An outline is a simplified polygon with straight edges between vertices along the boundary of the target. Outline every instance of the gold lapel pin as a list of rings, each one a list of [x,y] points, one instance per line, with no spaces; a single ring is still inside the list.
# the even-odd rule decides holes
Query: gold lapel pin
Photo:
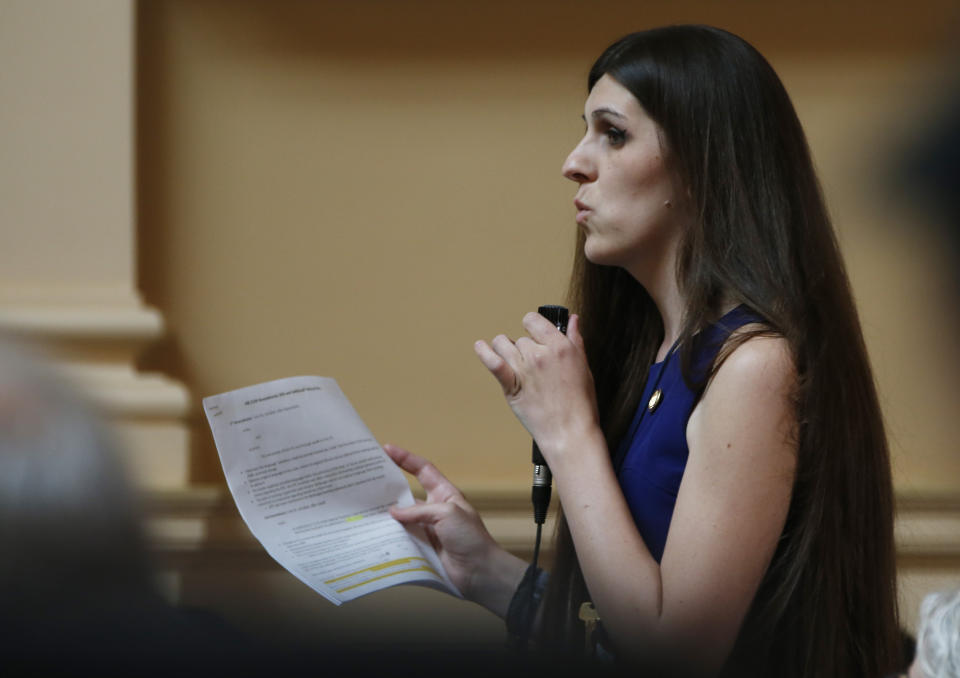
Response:
[[[662,399],[662,390],[658,387],[652,394],[649,400],[647,405],[648,411],[652,413],[659,405]]]

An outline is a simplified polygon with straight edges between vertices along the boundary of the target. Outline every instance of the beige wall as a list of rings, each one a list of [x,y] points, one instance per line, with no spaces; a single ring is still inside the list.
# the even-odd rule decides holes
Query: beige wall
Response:
[[[737,31],[765,51],[790,88],[807,129],[848,261],[892,434],[897,484],[901,492],[960,492],[958,362],[951,347],[957,326],[945,257],[930,225],[888,197],[884,173],[901,138],[931,106],[930,86],[940,76],[948,3],[872,3],[869,15],[847,9],[766,9],[758,3],[473,3],[389,2],[241,3],[145,2],[140,16],[140,278],[144,295],[165,313],[174,339],[146,360],[184,380],[198,397],[268,379],[303,373],[335,376],[380,440],[401,443],[431,457],[464,485],[512,487],[525,483],[527,437],[504,406],[494,383],[471,353],[472,342],[502,331],[517,334],[522,312],[563,298],[573,239],[570,184],[559,175],[560,164],[580,133],[585,71],[603,46],[626,30],[676,21],[707,21]],[[214,450],[197,408],[195,479],[220,479]]]

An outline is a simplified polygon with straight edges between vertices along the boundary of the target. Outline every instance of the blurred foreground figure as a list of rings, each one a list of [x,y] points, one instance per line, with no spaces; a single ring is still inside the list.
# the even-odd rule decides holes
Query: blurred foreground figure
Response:
[[[41,615],[46,604],[60,609],[65,601],[95,600],[99,606],[107,599],[145,593],[150,590],[144,547],[132,495],[115,454],[115,447],[105,428],[81,400],[30,357],[6,342],[0,344],[0,537],[5,549],[0,564],[3,615]]]
[[[916,645],[916,655],[909,672],[909,678],[960,678],[960,589],[927,594],[921,605]]]
[[[134,493],[117,458],[117,448],[105,426],[82,399],[22,349],[0,338],[0,617],[0,653],[3,675],[157,675],[173,669],[206,667],[233,656],[230,632],[223,627],[188,617],[165,604],[154,588]]]
[[[953,259],[954,293],[960,292],[960,78],[955,74],[960,73],[960,55],[956,55],[947,64],[948,71],[954,73],[952,81],[942,87],[947,91],[930,121],[920,132],[918,138],[908,140],[906,149],[898,153],[893,176],[900,193],[905,192],[918,205],[923,206],[940,226],[938,234]]]

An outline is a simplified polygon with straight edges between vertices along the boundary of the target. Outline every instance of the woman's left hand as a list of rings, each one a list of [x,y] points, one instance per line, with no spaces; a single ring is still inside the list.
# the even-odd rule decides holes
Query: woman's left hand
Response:
[[[599,430],[595,388],[587,362],[582,336],[579,331],[579,317],[574,314],[570,318],[566,335],[562,334],[551,322],[538,313],[530,312],[523,317],[523,326],[529,335],[514,342],[504,335],[499,335],[489,344],[483,341],[476,342],[474,349],[481,361],[498,381],[512,410],[537,443],[550,467],[561,461],[558,457],[571,437],[594,434]]]

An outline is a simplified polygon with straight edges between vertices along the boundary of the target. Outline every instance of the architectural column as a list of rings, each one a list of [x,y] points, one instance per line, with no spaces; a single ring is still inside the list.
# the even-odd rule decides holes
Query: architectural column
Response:
[[[0,6],[0,202],[0,328],[42,348],[107,413],[129,455],[130,468],[141,487],[152,490],[184,489],[188,482],[187,389],[165,376],[137,372],[135,361],[141,350],[164,334],[163,316],[144,305],[137,290],[135,250],[135,29],[133,0],[4,0]]]

